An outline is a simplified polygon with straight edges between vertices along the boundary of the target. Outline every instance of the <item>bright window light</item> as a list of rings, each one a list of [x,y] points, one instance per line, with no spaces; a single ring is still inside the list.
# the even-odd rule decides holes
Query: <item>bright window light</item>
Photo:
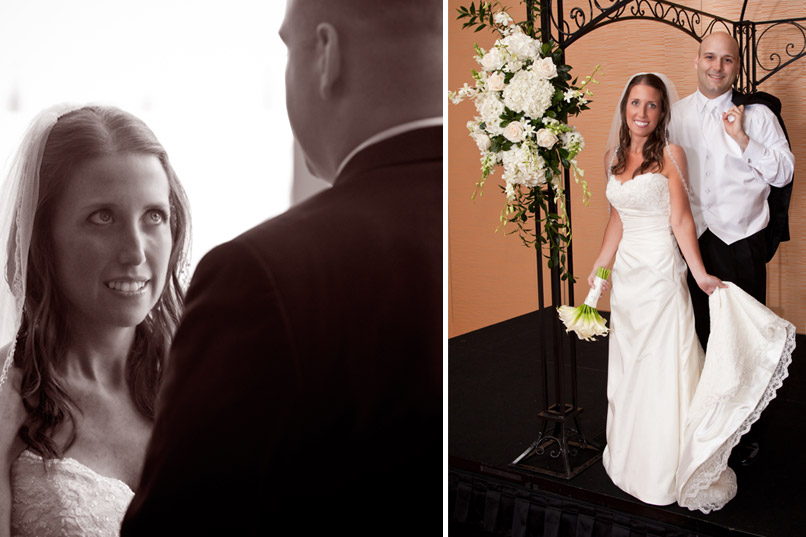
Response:
[[[191,201],[194,234],[191,271],[206,251],[266,219],[285,211],[291,204],[293,169],[293,138],[286,113],[284,78],[286,50],[277,33],[285,12],[285,1],[247,0],[216,1],[144,0],[135,3],[104,0],[9,0],[0,5],[0,137],[0,157],[5,163],[13,154],[29,121],[38,111],[57,102],[96,103],[118,106],[145,120],[165,147]]]

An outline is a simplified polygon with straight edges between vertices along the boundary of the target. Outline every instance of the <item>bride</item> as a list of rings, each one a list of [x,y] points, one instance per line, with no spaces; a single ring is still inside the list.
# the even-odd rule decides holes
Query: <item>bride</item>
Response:
[[[139,119],[117,108],[57,106],[42,112],[34,119],[19,149],[1,196],[0,256],[7,285],[0,288],[0,341],[3,367],[0,376],[0,458],[5,477],[0,482],[0,535],[118,536],[121,520],[138,484],[143,458],[153,424],[155,401],[168,348],[181,312],[183,291],[180,283],[189,237],[189,210],[186,197],[164,150],[150,129]]]
[[[596,270],[613,262],[607,396],[607,445],[603,453],[603,465],[616,486],[647,504],[664,505],[675,503],[707,513],[723,507],[737,492],[735,473],[727,466],[728,454],[774,396],[784,377],[794,345],[794,326],[779,317],[730,282],[723,282],[705,271],[698,246],[686,185],[687,162],[683,148],[669,142],[666,129],[676,92],[664,75],[640,72],[628,81],[615,115],[605,162],[610,216],[589,282],[593,286]],[[687,269],[709,296],[714,341],[705,357],[696,335],[693,311],[686,281]]]

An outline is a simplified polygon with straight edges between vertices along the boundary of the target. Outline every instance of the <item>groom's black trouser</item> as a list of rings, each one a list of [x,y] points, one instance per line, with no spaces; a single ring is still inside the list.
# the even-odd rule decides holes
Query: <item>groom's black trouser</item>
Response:
[[[764,305],[766,302],[766,245],[765,230],[760,231],[751,236],[728,245],[707,229],[699,238],[699,247],[706,272],[725,281],[732,282]],[[707,348],[707,341],[710,329],[710,320],[708,302],[708,297],[697,285],[689,271],[688,281],[695,318],[696,331],[703,348]]]
[[[699,246],[706,271],[724,281],[732,282],[763,304],[766,304],[766,245],[765,230],[760,231],[751,236],[728,245],[707,229],[699,238]],[[707,346],[707,341],[710,330],[710,321],[708,297],[697,285],[689,271],[688,284],[695,316],[695,324],[698,337],[704,350]],[[743,438],[743,442],[757,442],[763,434],[766,413],[762,413],[762,417]]]

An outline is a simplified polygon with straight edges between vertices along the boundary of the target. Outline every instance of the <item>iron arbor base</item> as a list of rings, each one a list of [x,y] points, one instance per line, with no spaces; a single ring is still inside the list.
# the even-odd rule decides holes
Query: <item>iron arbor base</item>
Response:
[[[510,466],[565,479],[571,479],[600,459],[602,451],[602,446],[585,438],[578,423],[577,417],[582,412],[582,408],[568,405],[562,410],[556,404],[538,413],[544,424],[537,440],[511,463]],[[533,464],[526,464],[529,460]]]

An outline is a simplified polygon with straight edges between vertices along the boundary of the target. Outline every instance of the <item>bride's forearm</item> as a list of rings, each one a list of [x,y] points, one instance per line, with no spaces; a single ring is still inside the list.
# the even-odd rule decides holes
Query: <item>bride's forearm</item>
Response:
[[[703,263],[696,234],[696,229],[692,218],[682,218],[677,224],[673,224],[672,229],[681,252],[695,280],[699,279],[707,273]]]
[[[594,264],[594,271],[601,266],[606,267],[610,266],[615,255],[622,237],[623,227],[617,212],[614,208],[611,208],[611,213],[603,237],[599,253]]]

